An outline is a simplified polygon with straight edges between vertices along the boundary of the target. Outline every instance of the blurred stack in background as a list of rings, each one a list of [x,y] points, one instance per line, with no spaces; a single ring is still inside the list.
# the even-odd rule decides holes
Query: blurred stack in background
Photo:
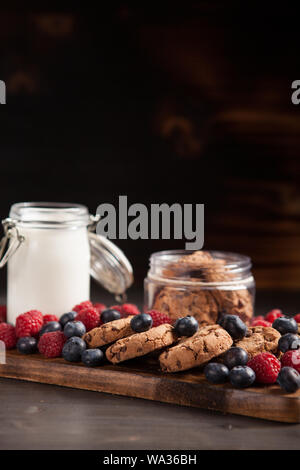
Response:
[[[300,283],[300,109],[291,102],[291,82],[299,78],[299,30],[296,17],[287,6],[237,6],[235,2],[192,2],[178,6],[167,2],[162,6],[133,6],[128,2],[121,2],[93,11],[44,2],[44,6],[29,0],[26,9],[13,8],[14,2],[0,16],[0,78],[7,84],[7,105],[1,108],[0,148],[1,162],[0,215],[5,218],[13,202],[32,200],[79,202],[88,205],[93,213],[102,202],[117,204],[119,195],[128,195],[128,203],[205,203],[205,248],[242,252],[252,257],[258,289],[298,291]],[[161,240],[122,240],[117,242],[132,262],[138,287],[142,287],[150,252],[184,247],[184,242]]]

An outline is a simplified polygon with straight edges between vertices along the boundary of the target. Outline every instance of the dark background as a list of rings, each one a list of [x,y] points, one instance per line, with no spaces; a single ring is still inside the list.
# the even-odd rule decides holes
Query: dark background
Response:
[[[13,202],[36,200],[80,202],[87,205],[93,213],[102,202],[117,203],[119,195],[128,195],[128,203],[205,203],[205,248],[242,252],[252,257],[258,287],[262,289],[298,291],[300,283],[300,108],[291,103],[291,82],[299,78],[299,25],[297,16],[289,7],[240,2],[183,2],[179,5],[167,2],[136,5],[128,2],[100,3],[98,9],[82,9],[74,2],[68,4],[28,1],[26,10],[11,1],[10,10],[0,11],[0,78],[7,84],[7,105],[1,108],[0,147],[1,162],[0,215],[6,217]],[[184,248],[184,241],[126,241],[117,242],[133,263],[137,287],[141,288],[150,253],[159,249]]]

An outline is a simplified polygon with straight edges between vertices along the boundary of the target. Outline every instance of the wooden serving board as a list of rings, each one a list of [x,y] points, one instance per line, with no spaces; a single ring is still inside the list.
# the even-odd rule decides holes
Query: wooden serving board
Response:
[[[89,368],[81,364],[69,363],[60,358],[56,359],[47,359],[38,354],[32,355],[22,355],[15,351],[8,351],[5,365],[0,365],[0,377],[11,378],[107,393],[140,398],[175,404],[195,407],[276,421],[295,423],[300,421],[300,390],[294,394],[286,394],[277,386],[258,386],[247,389],[235,389],[228,384],[222,385],[209,384],[202,373],[198,370],[189,371],[185,373],[167,374],[160,372],[156,361],[143,359],[131,361],[124,365],[111,365],[107,364],[96,368]]]

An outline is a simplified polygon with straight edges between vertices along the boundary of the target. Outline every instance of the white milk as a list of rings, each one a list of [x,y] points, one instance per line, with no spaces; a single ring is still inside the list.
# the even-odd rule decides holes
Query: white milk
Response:
[[[24,236],[25,240],[14,254],[8,260],[8,278],[7,299],[8,321],[14,324],[18,315],[32,309],[40,310],[44,314],[53,314],[60,315],[71,310],[74,305],[89,298],[90,292],[90,252],[87,227],[84,221],[79,224],[72,226],[72,220],[66,219],[62,208],[57,213],[51,212],[51,220],[56,224],[55,228],[43,221],[44,227],[38,228],[29,222],[31,217],[35,220],[36,215],[32,213],[30,208],[26,210],[26,224],[22,223],[17,225],[20,234]],[[49,220],[49,214],[45,213],[45,220]],[[68,227],[64,225],[64,220],[68,220]],[[38,216],[40,221],[40,212]]]

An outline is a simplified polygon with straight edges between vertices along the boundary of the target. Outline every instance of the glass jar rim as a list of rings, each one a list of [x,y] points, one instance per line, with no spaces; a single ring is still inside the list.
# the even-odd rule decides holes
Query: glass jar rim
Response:
[[[230,271],[238,269],[243,270],[250,269],[252,266],[251,258],[245,255],[239,253],[215,250],[200,250],[211,255],[215,259],[219,259],[224,261],[223,268]],[[180,257],[193,254],[196,252],[193,250],[166,250],[152,253],[150,257],[150,266],[159,265],[157,266],[165,267],[169,265],[173,262],[177,262]],[[197,267],[202,270],[211,270],[213,266],[200,264],[198,266],[194,265],[193,268]]]
[[[166,282],[171,285],[179,285],[204,286],[214,288],[225,288],[225,286],[235,286],[235,288],[240,288],[246,283],[250,283],[254,282],[251,270],[252,265],[251,260],[248,256],[237,253],[213,250],[200,250],[202,252],[211,256],[214,259],[199,257],[199,261],[194,257],[189,265],[188,259],[188,255],[196,254],[199,250],[189,251],[187,250],[169,250],[153,253],[150,258],[150,269],[148,273],[148,278],[156,282]],[[217,260],[223,261],[220,263],[213,263]],[[183,257],[182,263],[177,262]]]
[[[83,205],[74,203],[50,202],[22,202],[20,203],[16,203],[11,206],[9,217],[17,223],[25,226],[29,226],[32,228],[63,228],[70,227],[87,226],[90,221],[90,215],[87,207]]]

